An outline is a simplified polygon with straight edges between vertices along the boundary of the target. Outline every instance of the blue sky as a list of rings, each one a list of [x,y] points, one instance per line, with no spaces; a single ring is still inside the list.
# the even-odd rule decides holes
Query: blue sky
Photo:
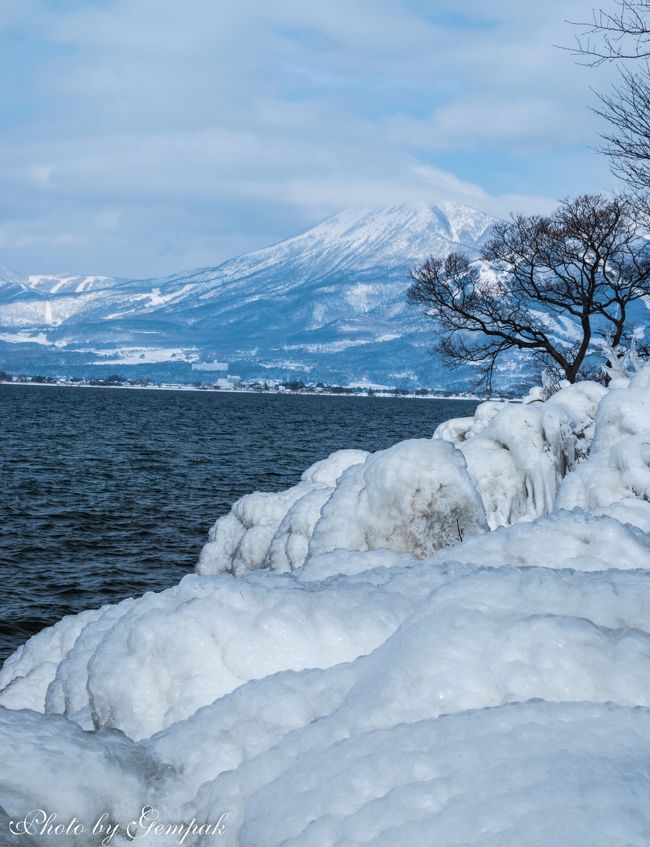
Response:
[[[564,21],[588,19],[593,3],[580,0],[492,0],[327,0],[4,0],[0,5],[0,265],[31,273],[60,272],[147,276],[207,265],[294,234],[346,206],[426,199],[464,202],[497,214],[549,208],[553,200],[572,193],[615,189],[606,161],[594,151],[603,124],[588,108],[596,101],[591,89],[606,89],[616,73],[612,67],[586,69],[553,44],[570,43],[575,31]]]

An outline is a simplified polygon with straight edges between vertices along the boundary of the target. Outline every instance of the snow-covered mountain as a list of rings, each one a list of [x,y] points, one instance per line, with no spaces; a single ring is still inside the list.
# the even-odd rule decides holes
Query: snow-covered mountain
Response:
[[[445,371],[426,352],[431,343],[432,327],[405,302],[409,268],[431,254],[444,254],[460,248],[475,256],[493,221],[488,215],[468,207],[424,203],[372,209],[348,209],[299,235],[272,246],[230,260],[218,266],[181,273],[166,278],[133,280],[94,276],[23,276],[0,269],[0,368],[12,371],[98,375],[107,368],[136,375],[152,374],[181,381],[197,378],[191,366],[213,361],[228,362],[230,372],[246,378],[289,378],[347,384],[364,383],[411,386],[460,387],[464,376]]]

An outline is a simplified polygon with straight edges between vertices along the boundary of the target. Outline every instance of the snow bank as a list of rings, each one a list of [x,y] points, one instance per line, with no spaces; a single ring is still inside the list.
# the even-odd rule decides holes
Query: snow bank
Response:
[[[546,400],[539,391],[522,404],[482,404],[473,419],[443,424],[432,439],[407,441],[373,455],[344,450],[313,466],[288,492],[245,496],[213,528],[197,570],[172,589],[69,618],[34,637],[7,661],[0,676],[0,829],[33,808],[52,807],[62,816],[93,818],[106,811],[123,827],[150,803],[165,822],[213,822],[227,812],[226,842],[251,847],[330,845],[481,845],[485,847],[560,844],[646,844],[650,825],[646,792],[650,779],[650,381],[650,371],[616,380],[608,390],[589,382],[563,388]],[[179,843],[178,833],[140,833],[141,840],[165,846]],[[206,844],[195,831],[183,843]],[[129,844],[122,831],[111,843]]]

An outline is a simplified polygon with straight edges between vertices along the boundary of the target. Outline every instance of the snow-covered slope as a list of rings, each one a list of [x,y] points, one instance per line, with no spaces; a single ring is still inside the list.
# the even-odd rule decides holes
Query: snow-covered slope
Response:
[[[461,248],[475,256],[492,220],[477,210],[441,203],[347,210],[300,235],[210,268],[175,275],[164,279],[120,280],[103,277],[23,276],[0,272],[0,367],[19,371],[21,362],[40,363],[42,371],[95,372],[102,356],[109,367],[157,362],[174,369],[179,381],[193,378],[188,363],[214,360],[228,362],[232,373],[258,378],[291,377],[305,380],[349,383],[365,381],[396,385],[461,385],[463,374],[451,376],[425,354],[431,342],[431,329],[405,302],[408,269],[426,256]]]
[[[19,826],[33,809],[55,811],[61,824],[75,816],[87,832],[101,816],[115,828],[111,844],[126,845],[129,834],[158,845],[214,843],[214,834],[242,847],[330,847],[334,845],[520,847],[524,845],[645,845],[650,827],[650,400],[650,367],[631,376],[618,376],[607,389],[590,381],[566,387],[543,402],[536,391],[522,404],[483,403],[474,418],[447,422],[430,439],[408,441],[374,454],[342,450],[308,469],[297,486],[282,493],[248,495],[214,526],[196,572],[171,589],[65,619],[31,639],[4,664],[0,678],[0,827]],[[60,834],[56,842],[68,846],[95,842]],[[30,817],[32,844],[47,844]]]

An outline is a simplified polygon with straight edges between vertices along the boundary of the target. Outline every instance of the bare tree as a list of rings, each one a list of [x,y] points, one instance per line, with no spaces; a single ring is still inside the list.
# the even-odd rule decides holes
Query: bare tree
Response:
[[[611,160],[613,172],[637,192],[643,195],[650,187],[650,0],[617,0],[611,12],[600,9],[593,12],[591,22],[572,22],[582,30],[572,51],[590,65],[599,65],[606,62],[620,63],[620,80],[610,93],[597,93],[601,105],[594,110],[609,123],[612,130],[601,135],[605,143],[602,150]]]
[[[570,22],[583,31],[576,38],[576,45],[573,52],[585,59],[587,64],[596,65],[613,60],[650,59],[650,0],[618,0],[611,12],[601,9],[594,10],[590,21]]]
[[[492,235],[482,250],[480,263],[472,262],[464,253],[453,253],[446,258],[431,257],[412,271],[408,299],[436,321],[439,335],[434,347],[451,367],[470,362],[478,367],[479,382],[490,389],[497,358],[514,349],[540,358],[571,382],[575,382],[583,370],[597,330],[608,337],[614,348],[620,343],[626,329],[629,304],[650,292],[650,268],[645,239],[640,237],[633,204],[627,198],[607,199],[597,195],[584,195],[564,202],[549,216],[517,216],[494,224]]]

